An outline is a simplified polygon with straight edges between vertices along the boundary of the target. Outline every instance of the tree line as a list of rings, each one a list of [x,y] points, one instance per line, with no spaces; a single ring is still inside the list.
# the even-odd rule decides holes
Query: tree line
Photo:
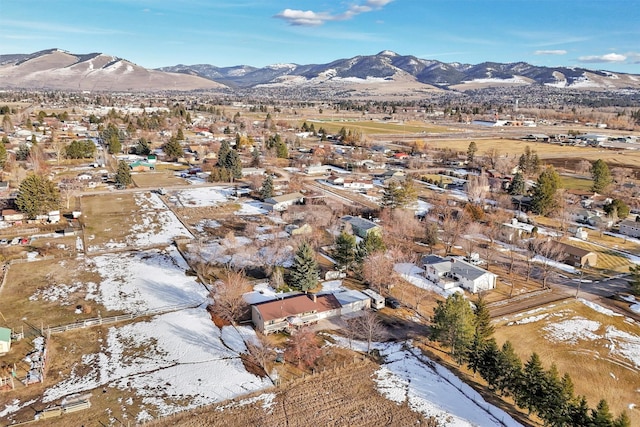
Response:
[[[466,364],[474,374],[478,373],[488,384],[488,388],[500,396],[513,398],[517,406],[528,411],[529,415],[536,414],[547,426],[562,427],[630,427],[630,420],[625,411],[616,418],[612,415],[606,400],[602,399],[595,408],[589,408],[585,396],[575,396],[571,377],[566,372],[562,377],[554,363],[549,369],[545,369],[538,354],[533,352],[524,364],[516,353],[512,344],[508,340],[500,347],[493,336],[494,329],[491,323],[489,311],[483,299],[479,299],[473,308],[463,295],[456,293],[439,302],[434,311],[430,339],[438,342],[449,350],[452,357],[459,364]]]

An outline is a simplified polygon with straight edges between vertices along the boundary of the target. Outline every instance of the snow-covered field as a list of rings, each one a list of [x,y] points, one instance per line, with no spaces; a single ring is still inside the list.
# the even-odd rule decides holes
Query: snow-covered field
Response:
[[[270,386],[269,378],[260,378],[246,371],[238,353],[246,350],[243,338],[256,339],[252,329],[242,328],[242,333],[228,326],[221,330],[212,323],[210,316],[204,308],[196,308],[156,316],[149,321],[133,323],[109,328],[106,340],[98,353],[82,355],[82,360],[72,367],[71,375],[45,391],[43,401],[51,402],[69,395],[85,392],[98,388],[115,388],[128,391],[143,404],[130,410],[138,415],[137,422],[148,420],[152,414],[163,415],[221,401]]]
[[[407,403],[412,410],[422,413],[426,417],[433,417],[448,427],[497,426],[520,426],[510,415],[486,402],[480,395],[445,368],[424,356],[409,343],[375,343],[374,347],[379,350],[385,361],[375,375],[374,379],[381,394],[398,404]],[[338,345],[355,348],[366,352],[366,343],[354,341],[349,342],[342,337],[334,337]]]

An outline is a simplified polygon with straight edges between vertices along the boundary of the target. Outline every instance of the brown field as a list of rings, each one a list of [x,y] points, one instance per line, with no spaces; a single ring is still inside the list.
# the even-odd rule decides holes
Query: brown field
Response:
[[[264,408],[261,400],[251,404],[250,397],[256,397],[264,393],[257,393],[232,402],[228,402],[149,423],[151,427],[178,426],[292,426],[320,425],[327,426],[358,426],[385,425],[389,426],[430,425],[421,415],[410,410],[407,404],[398,405],[379,394],[371,377],[378,365],[368,359],[360,362],[348,364],[346,368],[331,369],[323,373],[307,377],[267,391],[275,394],[273,404]]]
[[[626,410],[631,419],[631,425],[640,425],[640,412],[636,409],[630,411],[628,404],[640,404],[640,396],[637,389],[640,382],[640,370],[627,359],[611,353],[610,346],[619,346],[619,342],[614,343],[604,339],[580,340],[575,345],[567,341],[552,341],[545,338],[545,332],[542,328],[551,323],[557,323],[563,320],[581,318],[599,322],[601,331],[608,327],[614,327],[621,331],[638,335],[638,325],[626,322],[623,316],[612,317],[599,313],[576,301],[570,301],[546,307],[545,311],[536,312],[532,317],[547,312],[552,314],[546,319],[524,324],[507,326],[508,321],[503,321],[496,326],[495,336],[500,345],[507,340],[511,341],[521,358],[525,361],[534,350],[539,354],[546,368],[550,367],[552,363],[556,364],[560,373],[569,373],[574,383],[576,395],[585,395],[591,407],[595,407],[600,399],[605,398],[616,415]]]
[[[82,259],[57,259],[14,264],[10,266],[6,282],[1,292],[2,312],[8,327],[21,328],[24,324],[32,325],[38,329],[42,326],[56,326],[69,323],[88,318],[96,317],[99,309],[103,315],[108,315],[104,307],[92,300],[85,299],[88,292],[87,282],[100,283],[100,276]],[[74,313],[77,305],[81,305],[84,312],[79,314]],[[59,293],[56,289],[64,291]]]
[[[137,187],[144,188],[152,187],[153,188],[175,186],[186,186],[189,184],[183,179],[175,176],[172,171],[166,169],[165,171],[132,173],[132,180]]]

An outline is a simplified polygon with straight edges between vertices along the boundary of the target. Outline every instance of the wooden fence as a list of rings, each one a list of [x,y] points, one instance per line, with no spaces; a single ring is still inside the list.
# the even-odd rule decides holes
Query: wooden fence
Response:
[[[189,302],[191,303],[180,304],[162,307],[141,312],[107,317],[98,317],[87,319],[73,323],[54,327],[50,327],[48,326],[42,330],[42,334],[51,334],[64,332],[79,329],[100,325],[110,324],[152,315],[162,314],[185,309],[198,307],[205,302]]]

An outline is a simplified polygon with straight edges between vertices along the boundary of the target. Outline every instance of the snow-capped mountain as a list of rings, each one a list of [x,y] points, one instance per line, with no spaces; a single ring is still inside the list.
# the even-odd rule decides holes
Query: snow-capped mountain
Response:
[[[640,76],[636,75],[571,67],[542,67],[520,62],[506,64],[491,62],[476,64],[447,63],[419,58],[411,55],[402,55],[386,50],[374,55],[362,55],[321,64],[302,65],[290,63],[275,64],[260,68],[244,65],[221,67],[207,64],[185,65],[181,64],[150,70],[124,59],[101,53],[77,55],[58,49],[51,49],[30,54],[0,55],[0,88],[127,91],[160,90],[186,90],[228,88],[264,88],[293,87],[346,89],[352,91],[382,89],[386,93],[403,91],[448,90],[463,90],[497,86],[518,86],[535,85],[566,89],[610,90],[626,88],[640,89]]]
[[[0,55],[0,87],[6,89],[17,88],[40,89],[76,90],[125,91],[160,90],[179,90],[210,89],[224,87],[220,83],[199,77],[176,73],[170,73],[154,70],[149,70],[124,59],[99,53],[94,53],[79,55],[58,49],[51,49],[30,54]]]

